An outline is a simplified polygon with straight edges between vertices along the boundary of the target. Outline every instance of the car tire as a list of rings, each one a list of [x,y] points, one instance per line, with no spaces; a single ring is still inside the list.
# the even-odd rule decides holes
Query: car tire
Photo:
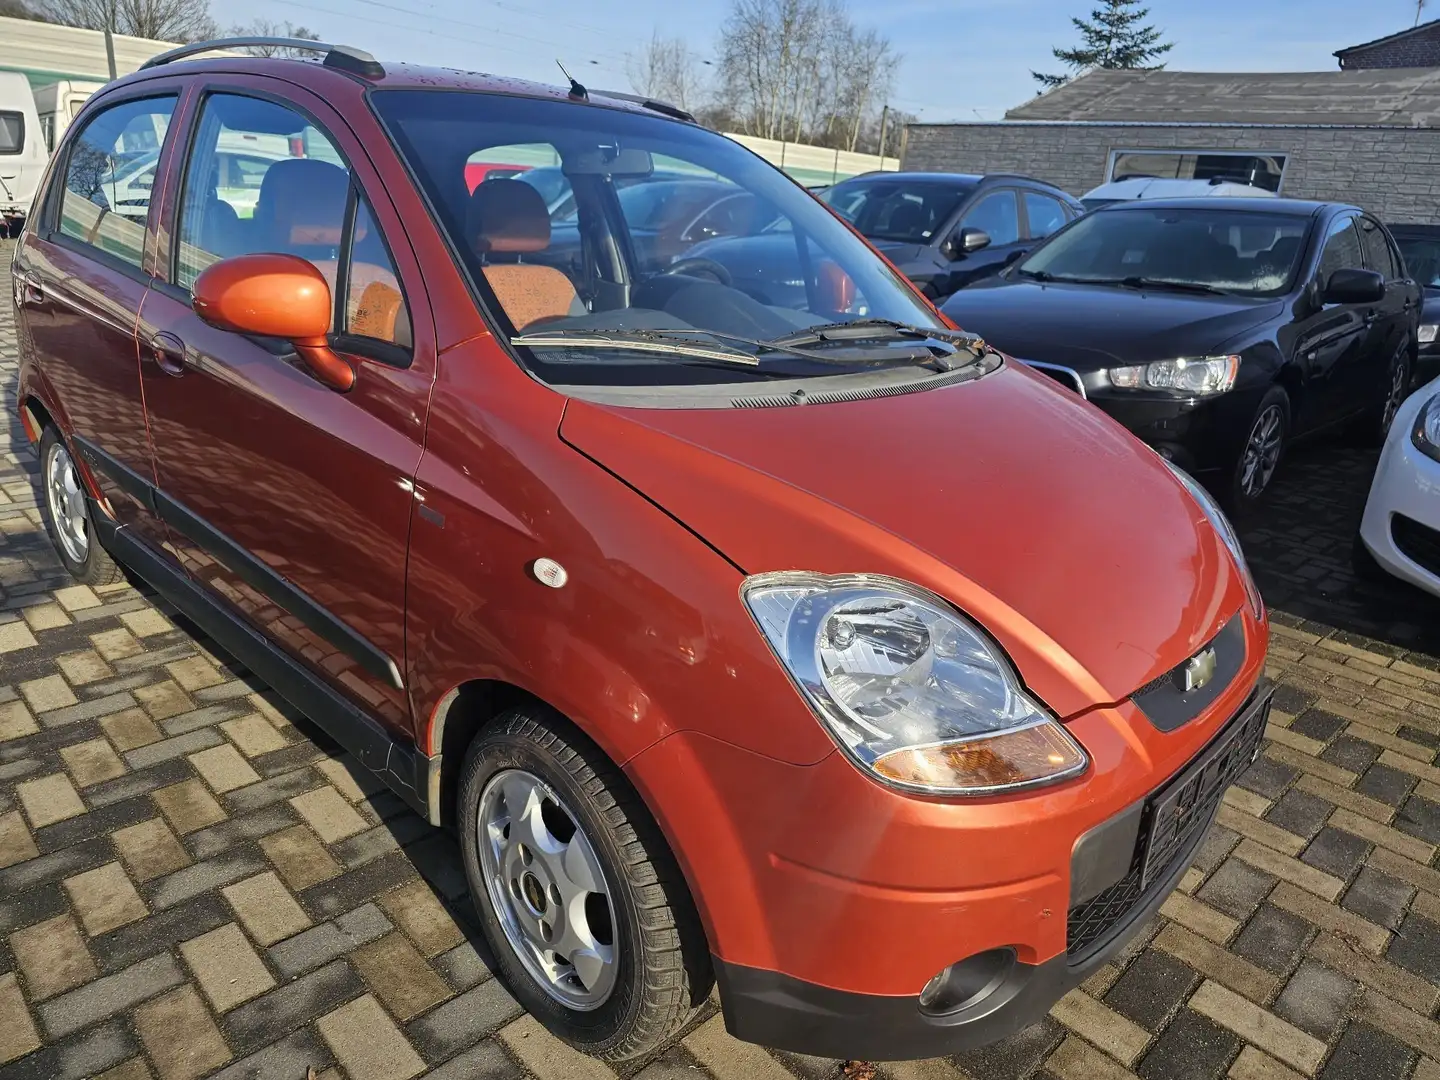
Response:
[[[1372,446],[1383,446],[1397,412],[1409,393],[1412,368],[1409,343],[1398,349],[1387,370],[1385,396],[1380,405],[1366,415],[1362,428],[1365,444]]]
[[[91,504],[77,468],[67,445],[52,424],[44,429],[40,445],[42,512],[51,540],[65,569],[79,582],[94,586],[110,584],[121,580],[124,574],[100,544],[91,519]]]
[[[1390,576],[1378,562],[1357,531],[1353,540],[1351,554],[1352,569],[1358,580],[1370,583],[1382,583],[1392,580]]]
[[[1231,478],[1227,494],[1227,507],[1236,517],[1242,517],[1261,503],[1272,482],[1285,448],[1291,416],[1289,398],[1282,386],[1274,385],[1266,391],[1250,421]]]
[[[625,777],[592,742],[552,710],[537,706],[510,711],[482,730],[469,747],[462,767],[458,812],[466,875],[485,935],[512,994],[538,1021],[575,1048],[606,1061],[628,1061],[654,1051],[681,1028],[704,1001],[713,982],[705,936],[681,872],[660,831]],[[546,944],[587,946],[567,953],[568,961],[544,960]]]

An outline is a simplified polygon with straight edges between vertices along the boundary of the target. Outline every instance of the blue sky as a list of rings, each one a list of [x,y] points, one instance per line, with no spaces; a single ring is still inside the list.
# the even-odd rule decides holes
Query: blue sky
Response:
[[[248,0],[247,17],[302,23],[326,38],[365,47],[382,58],[406,59],[555,82],[557,56],[581,81],[598,88],[627,89],[625,58],[655,31],[685,38],[698,55],[710,57],[730,0]],[[854,20],[883,29],[903,58],[891,102],[928,120],[996,118],[1034,93],[1030,69],[1054,69],[1049,48],[1075,42],[1070,16],[1089,13],[1090,0],[849,0]],[[1150,0],[1151,20],[1177,44],[1167,59],[1170,68],[1211,71],[1334,70],[1332,52],[1412,25],[1416,0]],[[1440,0],[1433,0],[1427,17],[1440,17]],[[222,24],[231,5],[215,4]]]

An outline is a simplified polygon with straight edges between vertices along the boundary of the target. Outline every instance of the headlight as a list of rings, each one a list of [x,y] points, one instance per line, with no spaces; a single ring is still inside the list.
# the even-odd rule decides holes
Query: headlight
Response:
[[[1440,395],[1435,395],[1422,407],[1417,416],[1411,432],[1412,443],[1420,452],[1435,460],[1440,462]]]
[[[1083,772],[1089,760],[1074,739],[1024,691],[1006,659],[984,634],[939,598],[907,584],[883,577],[775,573],[749,578],[743,589],[744,600],[772,649],[848,757],[889,785],[932,794],[985,795],[1059,781]]]
[[[1110,368],[1109,375],[1112,384],[1117,387],[1131,389],[1169,389],[1197,395],[1214,394],[1230,390],[1234,386],[1240,363],[1240,357],[1235,355],[1163,360],[1143,365]]]
[[[1167,459],[1161,459],[1198,503],[1232,555],[1240,571],[1252,609],[1257,618],[1263,617],[1265,610],[1263,599],[1255,583],[1236,533],[1223,512],[1210,494],[1186,472]]]
[[[1429,344],[1435,342],[1437,335],[1437,324],[1421,324],[1418,329],[1418,342],[1422,344]]]

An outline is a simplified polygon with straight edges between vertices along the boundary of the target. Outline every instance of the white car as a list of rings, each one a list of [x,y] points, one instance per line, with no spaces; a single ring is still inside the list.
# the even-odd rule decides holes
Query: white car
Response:
[[[1354,551],[1355,572],[1370,580],[1387,573],[1440,597],[1440,378],[1417,390],[1399,406],[1375,472]]]
[[[1094,210],[1113,203],[1143,199],[1172,198],[1229,197],[1277,198],[1276,193],[1264,188],[1245,183],[1220,179],[1184,179],[1140,177],[1109,182],[1091,190],[1080,199],[1087,210]]]

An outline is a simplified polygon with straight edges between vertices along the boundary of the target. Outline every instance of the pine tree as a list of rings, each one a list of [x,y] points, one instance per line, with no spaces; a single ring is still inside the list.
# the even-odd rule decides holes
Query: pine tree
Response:
[[[1135,8],[1139,0],[1103,0],[1103,6],[1093,9],[1090,22],[1075,17],[1071,21],[1085,43],[1075,49],[1052,49],[1054,57],[1072,69],[1068,74],[1045,74],[1032,71],[1032,75],[1044,89],[1051,89],[1067,82],[1077,73],[1093,68],[1124,69],[1164,67],[1151,62],[1173,49],[1173,42],[1161,43],[1162,31],[1141,22],[1149,16],[1149,8]]]

